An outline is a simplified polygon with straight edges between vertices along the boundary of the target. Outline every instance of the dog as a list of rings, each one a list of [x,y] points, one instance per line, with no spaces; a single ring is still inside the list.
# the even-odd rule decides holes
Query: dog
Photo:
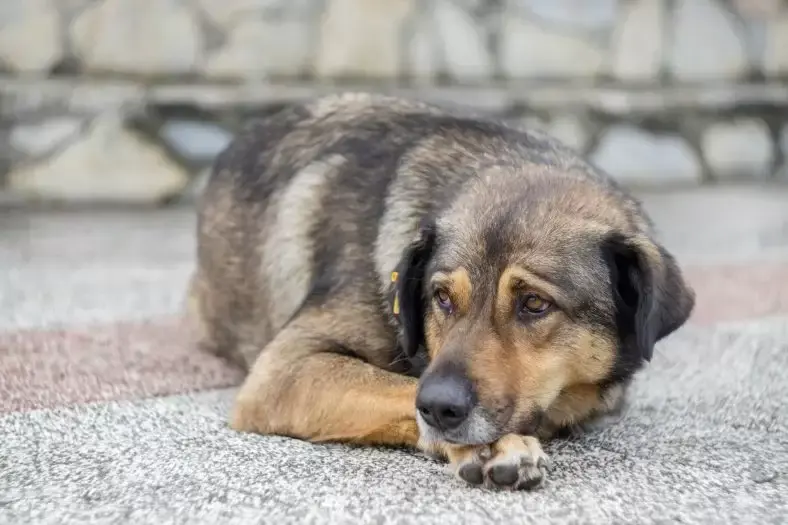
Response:
[[[386,95],[344,93],[297,101],[248,124],[218,157],[198,205],[197,263],[189,294],[199,326],[201,345],[243,367],[246,373],[228,418],[230,427],[239,432],[287,436],[315,443],[336,442],[359,446],[407,447],[441,458],[468,484],[496,489],[527,490],[541,486],[551,467],[541,443],[618,411],[634,374],[651,360],[655,343],[683,326],[694,308],[695,297],[674,257],[660,244],[641,204],[614,180],[554,138],[461,110]]]

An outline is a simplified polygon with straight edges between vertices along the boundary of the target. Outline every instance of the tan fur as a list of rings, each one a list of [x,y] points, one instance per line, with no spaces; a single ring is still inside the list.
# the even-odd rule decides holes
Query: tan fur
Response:
[[[419,437],[414,415],[414,406],[417,384],[415,379],[387,372],[379,367],[359,361],[351,357],[324,352],[321,344],[323,336],[348,330],[359,330],[353,318],[360,313],[351,309],[343,312],[317,311],[306,314],[280,332],[256,361],[237,396],[230,421],[231,428],[243,431],[284,435],[318,442],[337,441],[364,444],[416,446]],[[370,333],[360,333],[359,337],[369,336],[374,344],[376,337]]]
[[[312,271],[310,259],[313,253],[313,240],[310,233],[316,225],[317,218],[303,212],[303,208],[315,208],[319,206],[322,198],[331,190],[331,181],[344,161],[340,156],[335,156],[323,161],[313,162],[299,171],[294,177],[293,182],[278,195],[269,215],[271,219],[268,228],[270,232],[263,240],[261,253],[262,263],[261,274],[268,292],[267,308],[270,313],[270,321],[274,330],[280,329],[307,295]]]
[[[537,440],[530,436],[523,437],[512,434],[507,434],[495,443],[492,448],[495,455],[506,455],[520,453],[527,453],[535,456],[542,453],[541,446]]]
[[[438,317],[433,310],[429,310],[426,315],[425,330],[426,345],[431,359],[434,359],[439,351],[444,347],[441,331],[441,326]]]
[[[548,440],[556,429],[573,425],[579,423],[596,414],[605,414],[615,409],[623,393],[621,389],[615,389],[611,392],[603,393],[598,385],[587,383],[581,383],[565,389],[552,404],[546,414],[547,422],[540,430],[540,436]]]

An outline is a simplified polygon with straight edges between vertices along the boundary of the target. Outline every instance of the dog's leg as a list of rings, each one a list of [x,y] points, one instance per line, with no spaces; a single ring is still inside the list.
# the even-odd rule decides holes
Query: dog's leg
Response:
[[[452,469],[459,478],[473,485],[482,485],[492,488],[500,488],[512,490],[531,490],[541,485],[550,466],[549,460],[536,437],[511,434],[506,434],[490,446],[446,446],[446,455],[451,464]]]
[[[355,356],[374,351],[368,345],[386,343],[375,330],[358,321],[363,312],[315,309],[301,314],[287,325],[260,354],[239,391],[231,417],[230,426],[236,430],[256,433],[285,435],[315,442],[333,441],[367,445],[380,445],[416,447],[419,434],[415,418],[416,379],[386,371]]]

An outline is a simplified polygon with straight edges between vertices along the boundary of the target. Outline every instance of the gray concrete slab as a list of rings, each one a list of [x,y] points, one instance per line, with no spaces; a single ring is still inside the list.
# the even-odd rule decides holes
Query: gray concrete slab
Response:
[[[0,212],[0,304],[0,328],[53,326],[65,324],[103,322],[121,319],[135,319],[172,313],[181,308],[187,283],[194,265],[194,212],[190,209],[178,209],[134,211],[124,210],[27,212],[19,210]]]

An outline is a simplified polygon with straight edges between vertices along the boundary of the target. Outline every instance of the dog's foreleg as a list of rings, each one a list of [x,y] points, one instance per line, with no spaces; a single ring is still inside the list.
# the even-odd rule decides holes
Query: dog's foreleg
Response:
[[[366,362],[352,354],[359,349],[353,346],[365,344],[356,319],[347,312],[337,315],[320,310],[300,315],[279,333],[260,354],[239,391],[231,414],[230,427],[240,431],[290,436],[314,442],[333,441],[360,444],[416,447],[419,435],[415,417],[416,379],[389,372]]]

